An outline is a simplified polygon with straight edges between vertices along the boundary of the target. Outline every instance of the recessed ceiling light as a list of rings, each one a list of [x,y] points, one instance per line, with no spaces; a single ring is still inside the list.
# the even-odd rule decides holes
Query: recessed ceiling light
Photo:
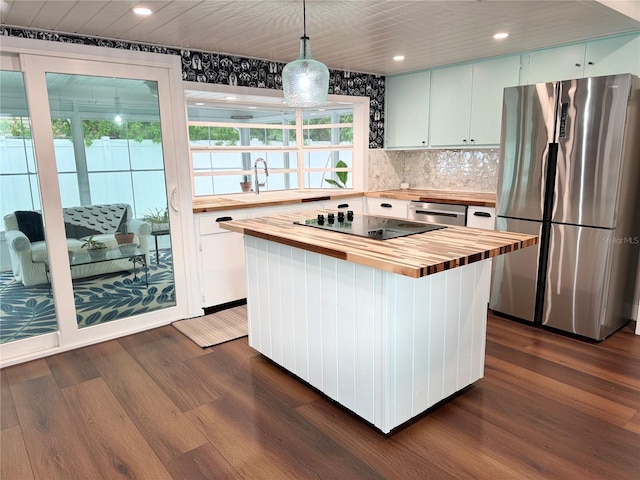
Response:
[[[493,35],[493,38],[496,39],[504,39],[508,37],[509,35],[510,34],[505,32],[501,32]]]
[[[195,105],[198,106],[203,106],[206,104],[202,102],[196,102]]]
[[[138,15],[147,16],[145,15],[149,15],[153,12],[148,8],[144,7],[135,7],[133,10],[134,13]]]
[[[257,107],[255,106],[250,106],[247,108],[252,109],[257,109]]]
[[[402,61],[406,58],[405,57],[404,55],[397,55],[393,57],[393,60],[396,61]]]
[[[234,96],[226,96],[225,99],[231,101],[233,100],[237,100],[238,97]]]

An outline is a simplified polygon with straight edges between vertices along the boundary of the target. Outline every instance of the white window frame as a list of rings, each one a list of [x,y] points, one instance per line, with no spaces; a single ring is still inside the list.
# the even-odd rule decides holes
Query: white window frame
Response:
[[[322,171],[327,172],[344,171],[344,169],[329,168],[325,169],[309,168],[304,167],[304,151],[329,151],[352,150],[352,165],[348,170],[352,178],[352,191],[364,191],[365,181],[367,174],[365,156],[368,152],[369,130],[369,97],[359,97],[339,95],[328,95],[329,105],[350,105],[353,109],[353,124],[327,124],[307,126],[303,125],[303,109],[297,109],[296,114],[296,126],[278,125],[277,128],[296,130],[296,138],[303,139],[305,129],[353,126],[353,144],[348,146],[333,145],[323,146],[305,146],[303,141],[298,141],[296,147],[274,146],[261,146],[257,147],[243,146],[190,146],[190,151],[213,151],[217,152],[230,151],[241,151],[245,152],[258,151],[297,151],[298,165],[297,169],[299,189],[305,189],[304,177],[307,172],[313,172]],[[203,97],[210,95],[217,96],[221,99],[229,95],[239,95],[248,99],[255,97],[270,97],[283,101],[282,91],[268,89],[209,84],[203,84],[196,82],[183,82],[187,101],[189,98],[189,92],[199,91],[203,92]],[[224,122],[214,122],[192,121],[187,120],[188,126],[213,126],[253,128],[276,128],[275,124],[235,124]],[[222,172],[194,172],[193,161],[190,155],[192,177],[229,175],[230,171]],[[239,170],[232,173],[238,175],[243,174],[248,175],[253,174],[253,170]],[[296,170],[286,170],[278,169],[279,173],[292,172]],[[220,105],[221,102],[214,102],[219,106],[227,108],[232,105]]]

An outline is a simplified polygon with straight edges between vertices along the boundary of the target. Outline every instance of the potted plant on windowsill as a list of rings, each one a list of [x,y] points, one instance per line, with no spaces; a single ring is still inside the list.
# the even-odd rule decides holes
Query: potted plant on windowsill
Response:
[[[347,188],[348,174],[350,173],[346,171],[340,171],[335,173],[338,180],[328,179],[324,179],[324,181],[330,184],[339,188]],[[336,168],[348,168],[348,165],[344,161],[340,160],[335,165]]]
[[[129,232],[126,223],[123,223],[121,227],[119,232],[116,232],[114,236],[116,241],[118,245],[124,244],[128,244],[133,243],[134,234]]]
[[[251,176],[247,175],[243,175],[243,180],[244,181],[240,182],[241,191],[244,192],[250,192],[252,188]]]
[[[82,244],[81,248],[86,248],[90,256],[94,260],[104,259],[106,256],[107,248],[106,244],[100,241],[94,240],[93,235],[92,235]]]
[[[158,208],[151,208],[146,212],[142,218],[145,221],[150,223],[153,231],[169,231],[169,220],[168,209],[162,210]]]

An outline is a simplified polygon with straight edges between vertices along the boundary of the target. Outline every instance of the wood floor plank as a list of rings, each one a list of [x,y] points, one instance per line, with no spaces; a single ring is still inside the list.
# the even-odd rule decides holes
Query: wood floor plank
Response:
[[[405,443],[399,440],[402,434],[393,434],[387,437],[378,432],[351,413],[330,402],[323,398],[308,404],[298,407],[297,411],[326,434],[333,438],[354,455],[360,458],[386,478],[397,478],[400,474],[404,480],[422,480],[429,478],[444,480],[460,477],[450,469],[444,469],[429,459],[427,454],[423,451],[417,452],[407,447]]]
[[[39,359],[16,365],[6,368],[7,377],[11,385],[21,382],[45,376],[51,375],[51,372],[47,363],[46,359]]]
[[[279,389],[274,389],[271,383],[265,381],[244,365],[236,365],[230,361],[234,356],[226,353],[237,348],[230,342],[223,345],[214,353],[197,359],[218,372],[233,389],[225,392],[223,398],[188,413],[211,442],[230,462],[239,455],[236,446],[227,447],[233,435],[242,435],[241,445],[260,445],[269,463],[276,459],[287,462],[272,465],[274,469],[284,468],[282,475],[293,475],[299,478],[360,478],[373,479],[382,477],[358,458],[343,449],[333,439],[317,429],[279,397]],[[246,465],[246,460],[232,465],[239,471]]]
[[[206,439],[148,375],[144,370],[122,347],[116,340],[86,347],[87,354],[124,409],[164,464],[168,464],[173,458],[206,443]]]
[[[478,402],[474,395],[462,395],[456,399],[459,405],[490,423],[516,436],[524,437],[533,445],[541,445],[570,464],[580,465],[588,471],[596,478],[632,478],[640,466],[640,445],[638,436],[621,428],[584,413],[576,411],[567,405],[556,402],[527,389],[525,380],[520,386],[497,378],[488,373],[482,381],[482,402]]]
[[[211,404],[200,407],[187,413],[192,422],[204,432],[212,446],[216,449],[242,478],[259,480],[284,479],[295,479],[306,478],[306,472],[300,470],[299,466],[291,463],[288,458],[283,459],[274,453],[271,448],[266,448],[265,442],[269,442],[269,433],[262,429],[252,416],[253,412],[231,416],[230,411],[234,407],[233,402],[229,405],[221,405]],[[225,403],[224,399],[215,403]]]
[[[639,412],[628,422],[624,426],[624,428],[640,435],[640,412]]]
[[[599,348],[595,345],[584,344],[581,340],[577,340],[557,335],[553,335],[544,342],[527,347],[525,351],[532,354],[563,365],[568,366],[575,370],[593,375],[604,380],[611,381],[621,385],[626,385],[640,391],[640,370],[635,362],[631,362],[629,356],[605,349]],[[583,348],[588,345],[592,348]]]
[[[195,374],[201,377],[207,377],[213,388],[223,396],[234,395],[235,385],[227,381],[225,376],[212,376],[208,374],[211,368],[221,369],[221,364],[226,365],[240,366],[251,372],[251,381],[255,384],[269,385],[279,396],[281,400],[293,407],[298,406],[315,400],[322,395],[296,378],[281,369],[247,345],[247,339],[245,338],[212,347],[208,355],[197,359],[190,360],[186,363]]]
[[[606,421],[615,425],[622,426],[628,423],[638,410],[607,399],[559,381],[490,356],[486,361],[485,368],[491,371],[492,377],[499,378],[507,382],[512,382],[522,388],[533,392],[537,392],[544,397]]]
[[[6,370],[0,370],[0,430],[11,428],[19,424],[18,419],[10,389]]]
[[[119,342],[124,348],[142,367],[147,373],[181,411],[185,412],[219,398],[219,394],[204,381],[202,377],[195,374],[185,366],[183,361],[170,353],[165,336],[159,336],[153,333],[143,332],[138,336],[130,336],[119,339]]]
[[[33,475],[20,426],[16,425],[0,431],[0,444],[2,448],[0,448],[0,479],[5,480],[29,480],[34,478]]]
[[[639,405],[639,392],[634,388],[614,382],[602,379],[587,372],[581,372],[569,367],[514,348],[511,343],[497,343],[490,339],[487,343],[492,353],[492,357],[535,372],[543,376],[577,388],[587,393],[596,395],[632,409],[637,409]]]
[[[76,385],[81,383],[98,377],[99,374],[94,365],[88,357],[85,350],[81,349],[77,349],[47,357],[46,361],[53,376],[60,389],[73,385]]]
[[[267,358],[261,355],[257,355],[250,358],[248,367],[254,375],[254,378],[268,384],[281,401],[294,408],[315,401],[323,395],[302,382],[298,378],[282,369]],[[229,348],[236,348],[235,345],[230,345]]]
[[[482,418],[474,415],[459,404],[459,397],[451,401],[452,416],[446,419],[446,425],[450,425],[454,428],[459,441],[469,445],[471,449],[493,458],[501,464],[508,466],[514,472],[518,472],[517,478],[533,479],[538,478],[546,480],[557,479],[590,478],[591,473],[580,465],[568,463],[547,448],[545,444],[532,444],[527,437],[521,437],[487,422]],[[482,399],[482,387],[475,387],[466,392],[467,396]],[[444,421],[436,416],[434,423]],[[485,475],[491,478],[490,472],[482,471]],[[430,431],[435,434],[435,429]]]
[[[173,358],[180,361],[185,361],[192,358],[208,354],[208,350],[200,347],[183,335],[176,335],[175,329],[171,324],[154,329],[145,331],[135,335],[125,337],[129,347],[138,346],[145,346],[151,344],[156,345]]]
[[[214,478],[217,480],[234,480],[243,478],[239,472],[233,468],[229,462],[209,443],[180,455],[171,461],[168,468],[172,474],[174,479],[203,480],[210,480]]]
[[[52,376],[48,375],[10,385],[31,465],[35,478],[51,480],[88,479],[103,479],[100,471],[95,463],[90,450],[85,444],[80,431],[65,401]]]
[[[640,464],[640,355],[640,338],[627,328],[600,343],[582,341],[489,315],[487,329],[485,377],[425,415],[386,436],[247,346],[247,338],[202,350],[170,325],[42,360],[0,369],[1,478],[82,480],[94,478],[170,478],[174,480],[287,478],[304,479],[370,479],[409,480],[465,478],[500,480],[639,479]],[[194,402],[171,399],[178,387],[200,399]],[[216,398],[202,394],[216,391]]]
[[[84,434],[84,440],[93,453],[93,456],[105,479],[128,479],[151,478],[155,480],[168,480],[172,478],[103,380],[98,378],[63,389],[63,394],[80,427]]]
[[[450,405],[443,405],[423,419],[425,424],[419,428],[409,428],[399,433],[396,441],[401,442],[408,448],[420,453],[443,470],[454,473],[457,478],[514,479],[522,478],[522,473],[514,469],[507,463],[501,462],[479,449],[477,443],[464,436],[464,429],[457,426],[457,418]]]
[[[636,347],[637,343],[637,335],[635,335],[635,322],[630,322],[629,324],[619,331],[602,342],[597,344],[598,348],[614,351],[637,360],[640,360],[640,349]]]

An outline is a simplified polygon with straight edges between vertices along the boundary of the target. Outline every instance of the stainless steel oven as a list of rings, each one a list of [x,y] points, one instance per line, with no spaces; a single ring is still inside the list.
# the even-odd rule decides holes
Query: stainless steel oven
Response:
[[[418,201],[412,201],[409,208],[409,219],[425,222],[445,224],[450,225],[465,226],[466,220],[467,206],[463,205],[422,202]]]

